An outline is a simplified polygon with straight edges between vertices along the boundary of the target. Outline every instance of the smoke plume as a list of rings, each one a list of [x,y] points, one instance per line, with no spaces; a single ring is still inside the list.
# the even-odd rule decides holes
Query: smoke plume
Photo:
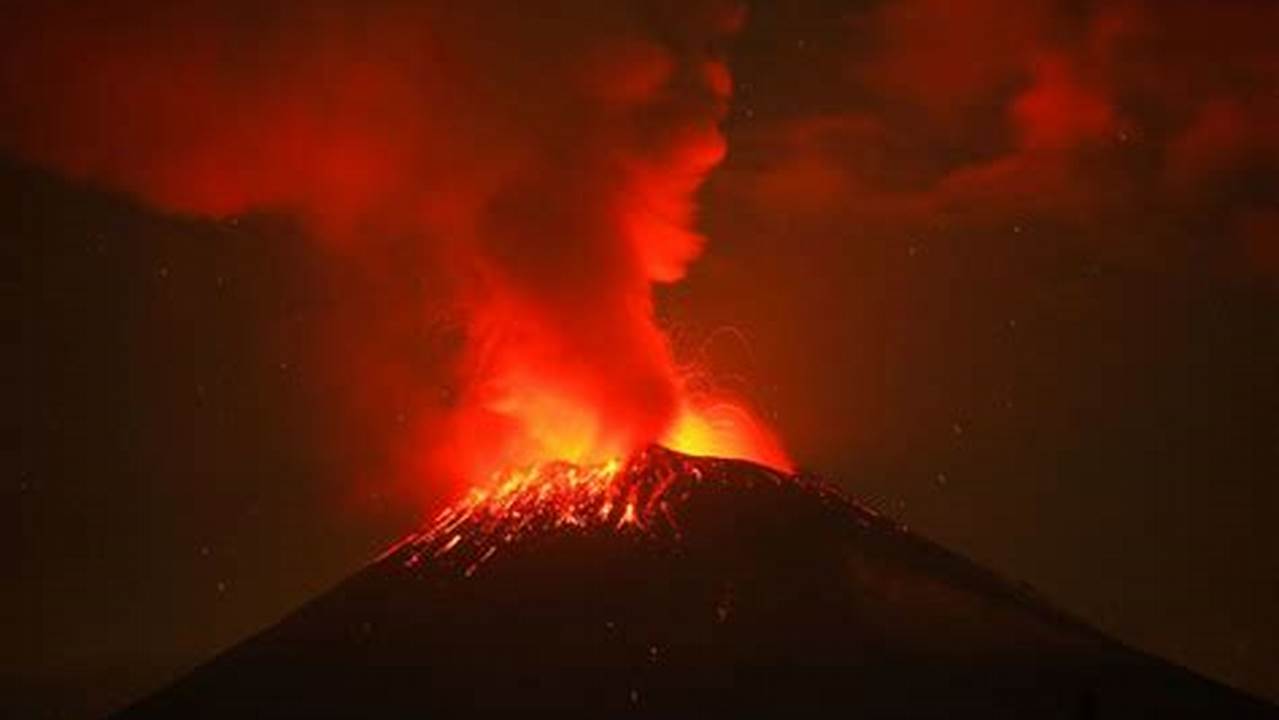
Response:
[[[348,317],[329,344],[348,356],[355,404],[373,413],[409,399],[403,440],[428,468],[476,478],[503,465],[556,458],[594,462],[660,439],[695,450],[785,462],[780,450],[765,432],[686,392],[654,314],[651,287],[678,280],[704,243],[693,227],[695,190],[725,152],[718,126],[731,89],[720,46],[742,21],[741,10],[723,3],[554,1],[528,5],[489,1],[247,2],[132,2],[27,2],[1,32],[0,83],[7,101],[0,115],[0,146],[23,159],[78,179],[123,192],[164,211],[218,217],[263,211],[296,216],[319,241],[317,251],[360,276],[365,289],[417,305],[391,311],[395,317]],[[425,362],[402,349],[441,318],[461,335],[455,353]],[[391,273],[404,277],[403,261],[412,264],[413,292],[389,289]]]

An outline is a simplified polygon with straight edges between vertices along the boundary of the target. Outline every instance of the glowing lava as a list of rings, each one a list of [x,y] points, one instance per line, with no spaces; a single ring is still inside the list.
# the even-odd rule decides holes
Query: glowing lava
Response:
[[[425,564],[453,567],[468,578],[502,550],[531,537],[557,533],[632,532],[648,537],[680,537],[680,527],[672,508],[686,500],[690,492],[707,484],[747,489],[758,483],[777,485],[800,482],[796,477],[758,465],[711,457],[697,457],[651,445],[625,460],[615,459],[589,466],[556,461],[494,473],[489,486],[473,488],[461,501],[443,510],[422,532],[411,534],[384,552],[375,562],[394,556],[407,568]]]

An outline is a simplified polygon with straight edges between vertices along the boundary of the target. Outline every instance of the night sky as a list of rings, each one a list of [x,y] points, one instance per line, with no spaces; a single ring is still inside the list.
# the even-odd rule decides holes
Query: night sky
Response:
[[[656,312],[680,363],[696,367],[706,383],[750,400],[781,437],[795,462],[942,544],[1037,590],[1052,602],[1125,642],[1271,700],[1279,700],[1279,337],[1279,58],[1269,34],[1279,23],[1276,2],[996,2],[989,0],[757,1],[726,47],[734,94],[721,122],[729,150],[698,191],[697,227],[709,240],[681,282],[656,286]],[[332,228],[384,208],[366,198],[458,173],[478,187],[527,143],[590,159],[615,141],[642,155],[669,147],[668,118],[702,118],[709,110],[684,98],[642,123],[641,142],[614,130],[607,112],[558,121],[580,98],[556,88],[557,75],[525,71],[522,51],[566,53],[552,68],[580,66],[578,35],[643,31],[686,50],[685,26],[709,21],[658,1],[652,14],[568,16],[581,3],[552,3],[565,17],[525,19],[512,3],[493,38],[534,38],[516,50],[459,40],[472,78],[498,78],[457,102],[458,140],[414,143],[410,130],[450,128],[449,121],[409,122],[403,103],[388,106],[390,147],[417,155],[451,152],[444,169],[372,165],[397,179],[353,188],[300,178],[297,197],[270,172],[257,141],[218,137],[215,157],[262,184],[240,194],[167,171],[189,148],[143,105],[100,118],[60,93],[61,67],[29,48],[57,47],[115,79],[111,51],[151,36],[99,39],[92,22],[62,36],[33,19],[1,33],[0,204],[7,249],[4,283],[18,338],[5,363],[17,440],[3,492],[6,526],[16,528],[15,581],[1,597],[0,696],[24,717],[93,717],[156,688],[347,576],[461,490],[458,482],[428,476],[403,447],[432,441],[417,418],[458,408],[455,359],[466,332],[446,297],[457,279],[440,264],[453,247],[404,231],[402,203],[387,201],[391,221],[354,246]],[[252,128],[260,98],[215,94],[227,125]],[[494,150],[482,129],[496,111],[532,117]],[[523,184],[537,201],[571,201],[595,184],[565,171],[558,195]],[[281,56],[263,49],[227,72],[269,77]],[[237,28],[292,27],[279,8],[237,18]],[[593,246],[560,248],[573,273],[590,273]],[[644,85],[646,62],[626,60],[619,94]],[[542,267],[536,242],[505,258]],[[124,140],[153,164],[137,167],[112,142]],[[360,136],[369,126],[342,117],[339,136]],[[129,21],[147,29],[147,2],[134,2]],[[632,46],[608,40],[605,49],[644,56]],[[473,150],[477,171],[453,170]],[[323,86],[325,74],[288,73]],[[474,30],[451,15],[445,29]]]

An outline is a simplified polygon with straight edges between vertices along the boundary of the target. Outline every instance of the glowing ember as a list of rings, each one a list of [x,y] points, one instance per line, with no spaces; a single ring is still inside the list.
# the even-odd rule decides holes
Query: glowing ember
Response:
[[[584,466],[558,461],[493,474],[490,486],[473,488],[463,500],[441,512],[427,529],[402,540],[384,553],[377,561],[396,555],[403,566],[412,567],[428,561],[436,567],[443,562],[456,567],[469,577],[504,547],[530,537],[558,533],[618,532],[654,536],[679,537],[681,528],[671,507],[684,500],[692,489],[702,484],[780,483],[794,478],[756,466],[753,473],[738,473],[730,479],[726,468],[747,466],[718,458],[694,457],[653,445],[626,460],[614,459],[598,464]]]

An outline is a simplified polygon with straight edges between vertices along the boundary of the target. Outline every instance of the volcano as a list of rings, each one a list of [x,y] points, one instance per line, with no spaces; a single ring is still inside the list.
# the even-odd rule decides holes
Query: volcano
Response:
[[[869,718],[985,718],[1276,717],[1273,707],[1124,646],[1062,614],[1022,587],[1008,583],[846,498],[816,479],[780,473],[748,462],[691,457],[653,446],[626,462],[587,468],[553,464],[509,476],[491,491],[474,493],[328,593],[121,714],[119,718],[397,718],[554,711],[558,717],[782,716],[803,713]]]

